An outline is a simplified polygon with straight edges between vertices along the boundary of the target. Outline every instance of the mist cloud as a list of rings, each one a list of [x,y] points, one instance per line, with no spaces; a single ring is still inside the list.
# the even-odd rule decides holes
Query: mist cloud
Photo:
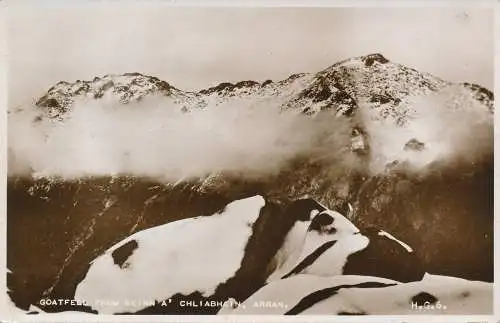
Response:
[[[459,86],[451,86],[441,91],[428,95],[412,98],[407,124],[402,128],[391,123],[373,119],[373,112],[377,113],[376,109],[360,106],[360,120],[369,136],[370,163],[366,164],[351,149],[351,124],[348,119],[326,112],[310,117],[295,111],[281,111],[276,103],[240,101],[194,110],[188,113],[181,112],[178,105],[153,98],[124,105],[117,102],[101,100],[77,101],[63,122],[46,119],[36,124],[32,122],[38,112],[36,107],[25,107],[23,112],[9,115],[9,175],[55,176],[69,179],[90,176],[126,175],[150,177],[168,181],[186,180],[223,172],[248,178],[263,178],[277,174],[290,161],[300,156],[312,160],[321,160],[331,171],[333,177],[355,171],[374,174],[384,171],[386,165],[396,160],[407,163],[412,169],[421,170],[438,160],[441,164],[473,163],[493,155],[493,118],[491,113],[467,91]],[[426,144],[422,151],[408,151],[403,148],[411,138]]]
[[[346,119],[337,118],[332,114],[319,115],[315,118],[307,117],[294,111],[280,112],[279,107],[266,103],[254,104],[250,103],[228,104],[185,113],[179,111],[179,106],[154,99],[124,105],[107,101],[84,101],[76,102],[64,123],[46,119],[35,126],[32,122],[36,114],[36,107],[25,108],[24,112],[10,115],[9,120],[9,171],[11,175],[32,173],[38,176],[56,176],[66,178],[76,178],[84,176],[101,176],[123,174],[160,178],[171,181],[203,176],[216,172],[224,172],[247,176],[265,176],[275,174],[288,161],[301,155],[316,158],[326,159],[346,167],[353,167],[350,150],[350,125]]]
[[[443,165],[450,165],[456,163],[472,163],[491,157],[494,149],[493,115],[485,105],[474,99],[471,93],[460,85],[453,85],[436,92],[411,98],[407,117],[408,121],[404,127],[397,126],[392,122],[387,122],[372,119],[377,111],[369,108],[361,109],[363,121],[369,134],[372,154],[371,171],[376,173],[382,171],[387,164],[395,160],[406,161],[408,166],[416,170],[421,170],[434,162],[439,162]],[[410,139],[415,139],[425,144],[425,148],[421,151],[404,150],[405,145]]]

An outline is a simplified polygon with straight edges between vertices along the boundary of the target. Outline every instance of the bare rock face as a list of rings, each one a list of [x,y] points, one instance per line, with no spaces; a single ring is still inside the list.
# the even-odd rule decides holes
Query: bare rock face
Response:
[[[421,150],[425,149],[425,144],[413,138],[414,139],[410,139],[406,144],[405,143],[404,150],[409,151],[423,151]]]
[[[493,204],[493,159],[492,155],[473,164],[468,163],[442,164],[437,163],[429,166],[425,171],[415,172],[405,170],[404,167],[391,169],[386,173],[372,177],[360,187],[357,204],[357,222],[362,226],[377,225],[405,239],[410,245],[419,246],[416,252],[429,272],[434,272],[446,275],[462,277],[472,280],[493,281],[493,217],[494,213]]]

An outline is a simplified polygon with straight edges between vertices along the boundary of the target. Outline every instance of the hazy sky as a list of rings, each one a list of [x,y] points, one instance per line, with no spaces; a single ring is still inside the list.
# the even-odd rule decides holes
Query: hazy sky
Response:
[[[115,2],[113,6],[109,4],[42,6],[13,6],[9,13],[9,90],[11,107],[32,100],[60,80],[74,81],[78,79],[84,80],[110,73],[139,72],[156,76],[181,89],[200,89],[226,81],[282,79],[293,73],[319,71],[341,59],[380,51],[390,60],[407,65],[451,81],[465,81],[479,83],[493,90],[493,12],[487,9],[447,8],[221,8],[182,8],[155,6],[153,2],[132,5]]]

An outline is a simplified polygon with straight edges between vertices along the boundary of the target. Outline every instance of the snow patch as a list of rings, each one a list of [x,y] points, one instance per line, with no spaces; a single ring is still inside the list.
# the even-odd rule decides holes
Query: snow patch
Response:
[[[343,311],[349,311],[354,308],[370,315],[491,315],[493,307],[493,284],[489,283],[468,281],[457,278],[443,276],[439,277],[434,276],[431,280],[425,279],[419,282],[414,282],[381,288],[348,288],[340,290],[338,294],[314,305],[300,314],[333,314]],[[425,293],[433,296],[417,305],[417,301],[413,299],[417,294]],[[436,303],[431,302],[433,298],[437,299]]]
[[[378,233],[379,236],[384,236],[394,241],[395,241],[402,246],[409,252],[413,252],[413,250],[410,246],[403,242],[395,238],[395,237],[388,233],[382,230],[381,229]]]
[[[177,221],[136,233],[109,249],[101,256],[94,260],[85,278],[77,287],[75,299],[86,302],[99,313],[108,314],[140,310],[125,300],[151,300],[162,301],[177,293],[186,295],[198,291],[207,296],[213,294],[217,286],[233,276],[238,269],[243,258],[245,246],[252,233],[251,225],[255,222],[265,202],[261,195],[229,203],[221,214],[216,214],[209,217],[200,217]],[[128,266],[123,269],[113,262],[112,252],[132,240],[137,241],[138,247],[127,259]],[[112,300],[121,302],[117,307],[95,302],[97,300]]]
[[[323,277],[312,275],[299,274],[291,277],[273,282],[263,287],[234,309],[228,308],[224,308],[219,311],[218,315],[262,314],[269,315],[281,315],[285,313],[289,310],[308,294],[321,289],[337,285],[352,284],[357,284],[365,282],[377,282],[389,284],[397,284],[397,282],[382,278],[349,275],[332,277]],[[257,303],[265,301],[270,301],[283,304],[284,308],[276,307],[268,307],[256,306]]]
[[[387,279],[375,277],[351,275],[344,275],[332,277],[323,277],[303,274],[270,283],[256,292],[238,307],[234,309],[224,308],[217,314],[222,315],[238,315],[242,314],[281,315],[285,314],[307,296],[324,289],[344,285],[357,285],[369,282],[381,283],[394,286],[369,288],[353,287],[342,288],[329,297],[313,302],[298,314],[302,315],[336,315],[343,312],[356,314],[379,315],[491,315],[493,307],[493,284],[489,283],[469,281],[457,278],[444,276],[428,275],[422,281],[407,283],[401,283]],[[285,306],[257,306],[261,301],[271,301]],[[424,297],[424,301],[418,299],[419,294],[428,296],[429,301]],[[435,297],[436,302],[432,302]]]

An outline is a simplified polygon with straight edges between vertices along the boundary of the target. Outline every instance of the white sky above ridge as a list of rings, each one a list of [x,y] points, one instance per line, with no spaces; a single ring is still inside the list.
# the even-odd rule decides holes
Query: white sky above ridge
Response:
[[[156,76],[183,90],[197,90],[228,81],[254,80],[258,81],[283,79],[294,73],[319,71],[340,60],[379,51],[393,62],[400,63],[454,82],[474,82],[493,90],[494,69],[493,10],[486,8],[444,7],[414,8],[214,8],[157,6],[148,2],[141,4],[122,4],[51,5],[12,6],[9,12],[9,107],[30,102],[59,81],[85,80],[111,73],[139,72]]]

